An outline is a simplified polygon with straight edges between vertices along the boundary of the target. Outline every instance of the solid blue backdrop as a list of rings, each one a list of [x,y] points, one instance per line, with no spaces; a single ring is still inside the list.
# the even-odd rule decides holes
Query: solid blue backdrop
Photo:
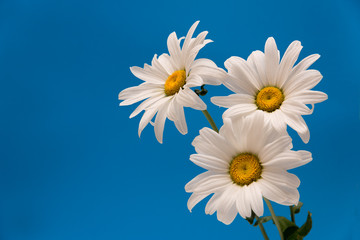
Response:
[[[309,144],[303,144],[294,131],[290,130],[295,148],[311,151],[314,159],[310,164],[294,170],[302,182],[299,189],[304,206],[296,222],[305,222],[307,210],[313,213],[313,229],[307,239],[356,239],[360,211],[358,201],[360,194],[359,124],[360,4],[358,0],[248,1],[100,1],[0,0],[0,140],[0,238],[4,240],[96,239],[262,239],[260,231],[238,216],[229,227],[204,213],[205,201],[196,206],[190,214],[185,205],[189,196],[184,190],[184,185],[203,170],[190,162],[188,156],[194,152],[191,142],[201,128],[209,125],[201,112],[185,108],[189,133],[183,137],[169,120],[165,125],[164,145],[157,142],[150,124],[138,138],[137,131],[140,118],[128,119],[135,106],[119,107],[117,96],[121,90],[142,83],[129,72],[129,67],[150,63],[153,55],[167,52],[166,39],[173,30],[182,37],[196,20],[201,20],[196,33],[207,30],[214,43],[207,45],[198,56],[213,59],[221,68],[226,59],[232,56],[247,57],[253,50],[263,50],[266,39],[273,35],[282,55],[292,40],[300,40],[304,46],[300,59],[317,52],[322,57],[312,66],[323,74],[323,80],[315,89],[329,94],[328,101],[316,105],[314,114],[305,117],[310,129],[311,137]],[[229,93],[223,86],[208,88],[209,92],[204,100],[218,125],[222,124],[221,115],[224,109],[211,105],[209,97]],[[272,239],[278,239],[276,228],[269,222],[264,225]],[[288,216],[288,208],[274,204],[277,214]]]

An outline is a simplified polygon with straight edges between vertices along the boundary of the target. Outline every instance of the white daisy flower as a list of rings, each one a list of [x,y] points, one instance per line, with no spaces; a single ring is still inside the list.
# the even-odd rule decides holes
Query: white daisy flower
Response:
[[[157,112],[154,125],[155,134],[158,141],[162,143],[164,125],[166,118],[172,120],[179,131],[183,134],[187,134],[187,126],[183,107],[190,107],[199,110],[205,110],[207,106],[190,88],[200,86],[204,84],[217,85],[221,84],[220,79],[225,76],[225,71],[217,67],[213,61],[204,58],[195,60],[195,58],[200,49],[212,41],[205,38],[208,32],[207,31],[201,32],[197,37],[192,38],[194,32],[199,22],[198,20],[192,26],[185,37],[178,39],[175,32],[170,34],[167,41],[168,48],[170,55],[164,54],[158,57],[155,53],[152,62],[152,66],[145,64],[144,68],[136,67],[129,68],[133,74],[144,82],[138,86],[125,89],[119,95],[119,100],[125,100],[119,105],[129,105],[147,99],[140,104],[130,116],[131,118],[137,115],[142,111],[145,111],[140,122],[138,132],[139,136],[144,128],[152,119]],[[182,39],[185,39],[181,48],[180,44]]]
[[[225,111],[223,117],[234,117],[250,115],[260,111],[264,116],[266,121],[271,123],[273,127],[279,131],[286,131],[287,124],[296,131],[305,143],[309,142],[310,135],[309,130],[302,116],[313,113],[314,105],[327,99],[327,95],[323,92],[310,90],[319,83],[323,76],[316,70],[307,70],[309,66],[315,62],[320,56],[317,54],[311,55],[304,59],[294,67],[293,66],[297,60],[302,48],[300,41],[294,41],[289,45],[280,63],[280,56],[274,39],[271,37],[266,41],[265,48],[265,53],[258,51],[254,51],[246,61],[239,57],[232,57],[225,61],[225,66],[228,70],[228,76],[223,83],[226,87],[236,93],[225,97],[214,97],[210,100],[215,104],[229,109]],[[313,109],[309,109],[305,104],[311,104]]]
[[[233,120],[224,118],[224,125],[218,133],[208,128],[203,128],[192,143],[197,153],[190,156],[190,160],[197,165],[207,170],[190,181],[185,187],[186,192],[193,192],[188,201],[188,208],[190,212],[194,206],[210,194],[214,193],[208,202],[205,209],[206,214],[213,214],[216,210],[218,220],[229,225],[235,218],[238,212],[244,218],[251,216],[252,211],[258,216],[262,216],[264,211],[263,202],[263,197],[283,205],[297,205],[299,198],[298,188],[301,181],[294,175],[286,171],[304,165],[312,160],[311,153],[306,151],[292,151],[291,140],[287,133],[282,134],[266,124],[261,114],[257,114],[253,117],[239,118]]]

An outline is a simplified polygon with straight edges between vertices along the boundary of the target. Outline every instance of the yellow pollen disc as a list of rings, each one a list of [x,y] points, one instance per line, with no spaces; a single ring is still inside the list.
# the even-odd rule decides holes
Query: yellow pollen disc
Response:
[[[229,172],[230,176],[234,183],[235,183],[241,186],[248,185],[255,181],[257,181],[261,176],[262,171],[262,167],[259,161],[258,157],[250,153],[242,153],[240,154],[234,158],[230,164]]]
[[[285,97],[280,89],[276,87],[265,87],[258,92],[256,98],[256,104],[259,109],[264,111],[271,112],[276,111],[274,110],[279,109]]]
[[[179,93],[180,88],[184,86],[186,82],[186,74],[185,70],[178,70],[171,74],[167,79],[165,83],[165,93],[168,97],[169,96],[176,94],[178,91]]]

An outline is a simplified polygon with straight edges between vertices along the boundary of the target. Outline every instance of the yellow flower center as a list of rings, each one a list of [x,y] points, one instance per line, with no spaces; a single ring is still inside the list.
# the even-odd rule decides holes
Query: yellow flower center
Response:
[[[259,109],[264,111],[271,112],[275,111],[275,110],[280,108],[281,105],[285,98],[282,92],[279,88],[269,86],[271,87],[266,87],[262,89],[257,93],[256,98],[256,104]]]
[[[261,176],[262,171],[262,167],[258,158],[258,157],[250,153],[241,153],[232,160],[230,164],[229,172],[230,176],[234,183],[235,183],[241,186],[248,185],[257,180],[262,177]]]
[[[186,74],[185,70],[178,70],[171,74],[167,79],[165,83],[165,93],[168,97],[169,96],[176,94],[178,91],[179,93],[180,88],[184,86],[186,82]]]

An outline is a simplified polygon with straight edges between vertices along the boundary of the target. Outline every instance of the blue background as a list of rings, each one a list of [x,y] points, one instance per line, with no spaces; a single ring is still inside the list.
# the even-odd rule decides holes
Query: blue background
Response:
[[[152,126],[148,126],[139,139],[137,132],[140,117],[127,118],[136,106],[118,107],[117,95],[122,89],[142,83],[129,72],[129,67],[150,63],[153,55],[167,52],[166,39],[173,30],[182,37],[196,20],[201,20],[197,32],[209,30],[208,37],[215,41],[203,49],[198,56],[213,59],[221,68],[226,59],[233,55],[245,58],[254,50],[262,50],[268,36],[274,36],[282,55],[292,40],[300,40],[304,46],[300,59],[317,52],[322,56],[313,66],[325,76],[316,89],[328,93],[329,98],[326,102],[316,105],[314,115],[304,117],[311,131],[311,140],[306,146],[291,129],[295,149],[311,150],[314,160],[309,164],[293,171],[303,181],[299,189],[304,206],[296,221],[300,224],[305,221],[307,211],[312,211],[314,224],[308,239],[355,239],[360,225],[359,134],[359,107],[360,5],[359,0],[317,1],[197,1],[100,1],[0,0],[0,158],[0,239],[184,239],[262,239],[260,231],[238,216],[229,227],[204,213],[205,201],[196,206],[191,214],[185,205],[189,196],[184,190],[184,185],[203,170],[187,160],[194,151],[191,142],[201,128],[208,125],[201,112],[186,108],[189,133],[183,137],[170,121],[166,122],[163,145],[156,141]],[[221,115],[224,110],[210,104],[209,97],[229,94],[228,90],[222,87],[208,87],[209,93],[204,99],[217,124],[221,126]],[[278,239],[277,231],[270,222],[265,227],[271,239]],[[274,204],[277,214],[288,216],[288,208]]]

